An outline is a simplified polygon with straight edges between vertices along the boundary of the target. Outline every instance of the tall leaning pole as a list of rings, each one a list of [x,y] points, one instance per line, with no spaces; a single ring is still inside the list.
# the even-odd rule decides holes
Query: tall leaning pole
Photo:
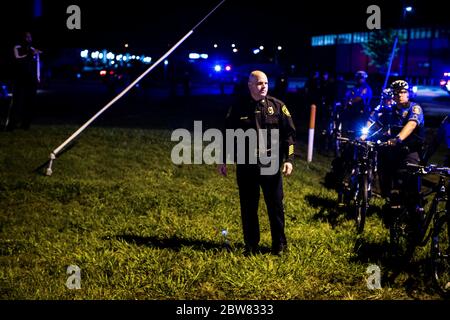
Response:
[[[105,106],[86,122],[68,138],[60,145],[51,152],[49,158],[48,162],[48,166],[45,172],[45,176],[51,176],[53,172],[52,170],[52,166],[58,155],[67,145],[77,137],[94,121],[104,112],[126,94],[130,90],[141,80],[164,60],[184,42],[188,38],[194,33],[195,29],[199,27],[207,18],[223,4],[227,0],[223,0],[217,5],[205,16],[188,32],[173,46],[153,64],[146,70],[135,80],[121,92],[109,102]]]

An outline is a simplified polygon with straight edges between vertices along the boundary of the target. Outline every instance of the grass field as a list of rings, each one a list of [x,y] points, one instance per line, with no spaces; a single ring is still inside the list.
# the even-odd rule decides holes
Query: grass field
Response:
[[[409,269],[398,276],[393,284],[381,283],[382,289],[368,290],[366,269],[372,264],[378,265],[383,275],[390,271],[387,253],[388,234],[376,210],[369,216],[364,234],[359,240],[355,233],[353,223],[345,214],[336,211],[336,194],[321,184],[332,159],[317,155],[309,166],[304,160],[305,145],[298,146],[303,154],[295,163],[293,176],[284,180],[286,217],[286,233],[290,247],[288,255],[280,257],[270,255],[270,231],[264,201],[260,201],[261,239],[262,252],[253,256],[244,256],[237,189],[232,165],[227,179],[218,175],[214,165],[173,165],[170,160],[170,152],[175,143],[170,141],[171,130],[89,127],[74,147],[56,160],[51,178],[32,171],[45,160],[52,149],[67,138],[77,128],[72,126],[35,126],[29,131],[4,132],[0,134],[0,299],[284,299],[440,299],[432,287],[426,258],[428,247],[417,250]],[[71,290],[66,287],[67,267],[76,264],[81,270],[81,290]],[[375,199],[375,210],[383,204],[380,199]]]

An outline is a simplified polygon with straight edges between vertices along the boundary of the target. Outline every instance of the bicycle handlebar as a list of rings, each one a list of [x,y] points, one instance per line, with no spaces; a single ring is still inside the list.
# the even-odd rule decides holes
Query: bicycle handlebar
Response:
[[[363,140],[351,139],[344,137],[337,137],[337,140],[344,142],[347,142],[355,145],[366,146],[372,146],[370,147],[379,146],[388,146],[388,143],[386,142],[382,142],[379,140],[375,142],[373,141]]]
[[[415,173],[422,174],[422,175],[431,174],[441,174],[450,177],[450,167],[439,167],[435,164],[431,164],[424,166],[416,164],[408,163],[407,162],[406,167],[412,169],[417,169]]]

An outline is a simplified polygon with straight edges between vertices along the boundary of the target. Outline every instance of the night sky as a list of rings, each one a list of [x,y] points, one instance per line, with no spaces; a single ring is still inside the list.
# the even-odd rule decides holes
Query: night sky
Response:
[[[221,1],[215,0],[175,1],[171,0],[159,1],[128,0],[120,2],[98,0],[94,1],[80,0],[42,0],[42,17],[33,21],[33,0],[24,0],[2,4],[0,27],[3,39],[11,39],[17,30],[25,28],[33,29],[44,46],[75,46],[118,47],[127,42],[134,47],[145,48],[165,48],[177,41]],[[228,42],[233,41],[250,46],[257,42],[303,45],[303,41],[312,35],[319,34],[367,31],[366,24],[367,17],[366,8],[373,3],[381,7],[381,22],[383,28],[399,27],[401,19],[402,0],[380,1],[327,1],[259,0],[226,0],[224,4],[198,28],[187,44],[194,47],[217,42]],[[404,4],[411,4],[415,9],[413,13],[408,15],[406,22],[408,26],[418,26],[449,25],[448,13],[444,6],[444,1],[405,1]],[[69,31],[66,27],[66,7],[72,4],[80,5],[82,31]]]

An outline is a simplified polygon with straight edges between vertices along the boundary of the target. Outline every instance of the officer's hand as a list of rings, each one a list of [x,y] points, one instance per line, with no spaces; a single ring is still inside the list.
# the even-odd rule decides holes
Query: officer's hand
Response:
[[[365,141],[367,138],[367,134],[363,134],[365,135],[361,135],[359,139],[362,141]]]
[[[221,174],[221,175],[226,177],[227,175],[227,168],[226,164],[222,164],[218,165],[217,169],[219,174]]]
[[[290,176],[292,172],[293,168],[293,167],[292,163],[288,162],[285,162],[283,165],[282,173],[286,176]]]
[[[389,146],[396,146],[398,142],[397,138],[392,138],[388,140],[387,143]]]

